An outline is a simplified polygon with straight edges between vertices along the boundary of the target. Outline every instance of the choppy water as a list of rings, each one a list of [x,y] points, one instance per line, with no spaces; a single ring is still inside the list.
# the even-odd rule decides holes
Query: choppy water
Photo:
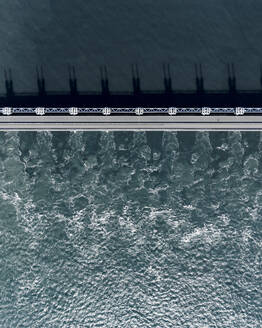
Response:
[[[53,327],[127,327],[173,328],[178,327],[234,327],[253,328],[262,326],[262,230],[262,139],[260,133],[222,132],[172,133],[146,132],[60,132],[56,133],[44,132],[0,133],[0,288],[1,292],[0,327]]]

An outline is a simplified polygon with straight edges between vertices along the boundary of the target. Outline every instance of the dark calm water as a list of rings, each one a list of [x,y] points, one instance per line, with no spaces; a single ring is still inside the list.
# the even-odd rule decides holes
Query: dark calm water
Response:
[[[68,90],[67,63],[75,64],[81,90],[100,90],[99,65],[107,64],[110,77],[110,88],[114,90],[125,90],[131,88],[131,63],[138,62],[142,77],[141,85],[143,89],[159,89],[163,87],[162,78],[162,61],[171,62],[174,80],[173,87],[180,89],[195,88],[194,62],[202,62],[206,80],[204,85],[208,88],[227,88],[226,63],[235,62],[237,74],[237,85],[240,89],[247,88],[260,88],[259,71],[262,55],[262,27],[261,20],[262,4],[260,0],[113,0],[0,0],[0,76],[3,76],[3,67],[12,67],[14,76],[14,88],[19,91],[36,89],[35,65],[44,64],[47,82],[47,89]],[[0,92],[4,92],[4,85],[1,77]]]
[[[71,327],[172,328],[176,327],[201,328],[258,328],[262,326],[262,222],[262,139],[260,133],[228,132],[189,132],[185,133],[159,132],[76,132],[21,132],[1,132],[0,139],[0,328],[29,327],[42,328]]]

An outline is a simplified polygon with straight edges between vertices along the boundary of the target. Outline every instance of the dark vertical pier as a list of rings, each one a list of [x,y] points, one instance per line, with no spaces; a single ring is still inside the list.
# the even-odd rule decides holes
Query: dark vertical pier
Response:
[[[137,64],[133,64],[132,67],[132,77],[133,89],[133,93],[136,95],[140,94],[141,92],[140,78],[139,73],[138,66]]]
[[[102,95],[105,96],[109,95],[110,91],[109,93],[109,84],[108,77],[107,68],[104,64],[104,66],[101,66],[100,69],[101,83],[101,87]]]
[[[164,63],[163,66],[164,83],[164,85],[165,93],[168,94],[172,93],[172,81],[170,71],[170,64],[168,63],[169,64]]]
[[[202,69],[202,65],[200,64],[195,64],[195,76],[196,88],[196,92],[200,94],[203,93],[204,93],[204,81]]]
[[[261,92],[262,90],[262,64],[260,64],[260,82]]]
[[[78,95],[77,80],[75,71],[75,67],[70,65],[68,66],[69,78],[69,82],[70,92],[71,96],[76,96]]]
[[[7,73],[6,69],[5,71],[4,69],[5,80],[6,96],[9,98],[14,96],[14,90],[13,85],[12,72],[10,68]]]
[[[36,69],[37,79],[38,93],[40,97],[46,96],[46,85],[43,71],[43,67],[41,65],[40,70],[40,72],[37,66]]]
[[[236,80],[234,64],[232,63],[227,65],[228,75],[228,81],[229,93],[233,93],[232,94],[236,93]]]

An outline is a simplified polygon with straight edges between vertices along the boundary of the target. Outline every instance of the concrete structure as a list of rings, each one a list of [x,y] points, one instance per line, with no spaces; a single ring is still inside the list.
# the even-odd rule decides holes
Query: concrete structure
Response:
[[[79,92],[75,69],[72,65],[68,67],[69,79],[69,92],[51,92],[46,90],[46,82],[42,66],[36,69],[37,93],[15,93],[13,79],[11,70],[5,70],[5,81],[6,93],[0,96],[0,130],[7,130],[151,130],[262,130],[262,90],[237,90],[235,69],[233,62],[227,66],[228,72],[227,80],[228,84],[228,90],[206,90],[204,86],[204,78],[201,64],[195,64],[195,79],[196,89],[181,91],[173,89],[169,63],[164,63],[163,68],[163,76],[164,90],[150,91],[142,90],[139,70],[136,64],[132,65],[132,80],[133,90],[125,92],[111,92],[109,86],[109,79],[106,66],[100,67],[101,92]],[[262,81],[262,71],[260,81]]]
[[[253,115],[247,116],[193,116],[189,115],[177,116],[156,116],[152,115],[148,116],[71,116],[58,115],[46,116],[14,116],[16,115],[4,116],[0,116],[0,131],[16,130],[14,131],[47,130],[59,131],[64,130],[84,130],[88,131],[103,130],[153,130],[178,130],[182,131],[205,130],[214,131],[233,130],[240,130],[245,131],[254,130],[258,131],[262,130],[262,116]]]

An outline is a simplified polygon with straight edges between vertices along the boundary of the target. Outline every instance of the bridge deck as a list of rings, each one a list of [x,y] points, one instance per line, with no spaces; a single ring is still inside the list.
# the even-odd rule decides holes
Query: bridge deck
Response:
[[[14,131],[47,130],[57,131],[64,130],[83,130],[87,131],[104,130],[114,130],[118,131],[125,130],[181,130],[179,131],[208,130],[210,131],[215,130],[219,131],[228,130],[239,130],[246,131],[253,130],[258,131],[262,130],[262,116],[255,115],[243,116],[192,116],[188,115],[180,116],[156,116],[152,115],[146,116],[80,116],[66,116],[62,115],[42,116],[7,116],[0,115],[0,131],[16,130]]]

